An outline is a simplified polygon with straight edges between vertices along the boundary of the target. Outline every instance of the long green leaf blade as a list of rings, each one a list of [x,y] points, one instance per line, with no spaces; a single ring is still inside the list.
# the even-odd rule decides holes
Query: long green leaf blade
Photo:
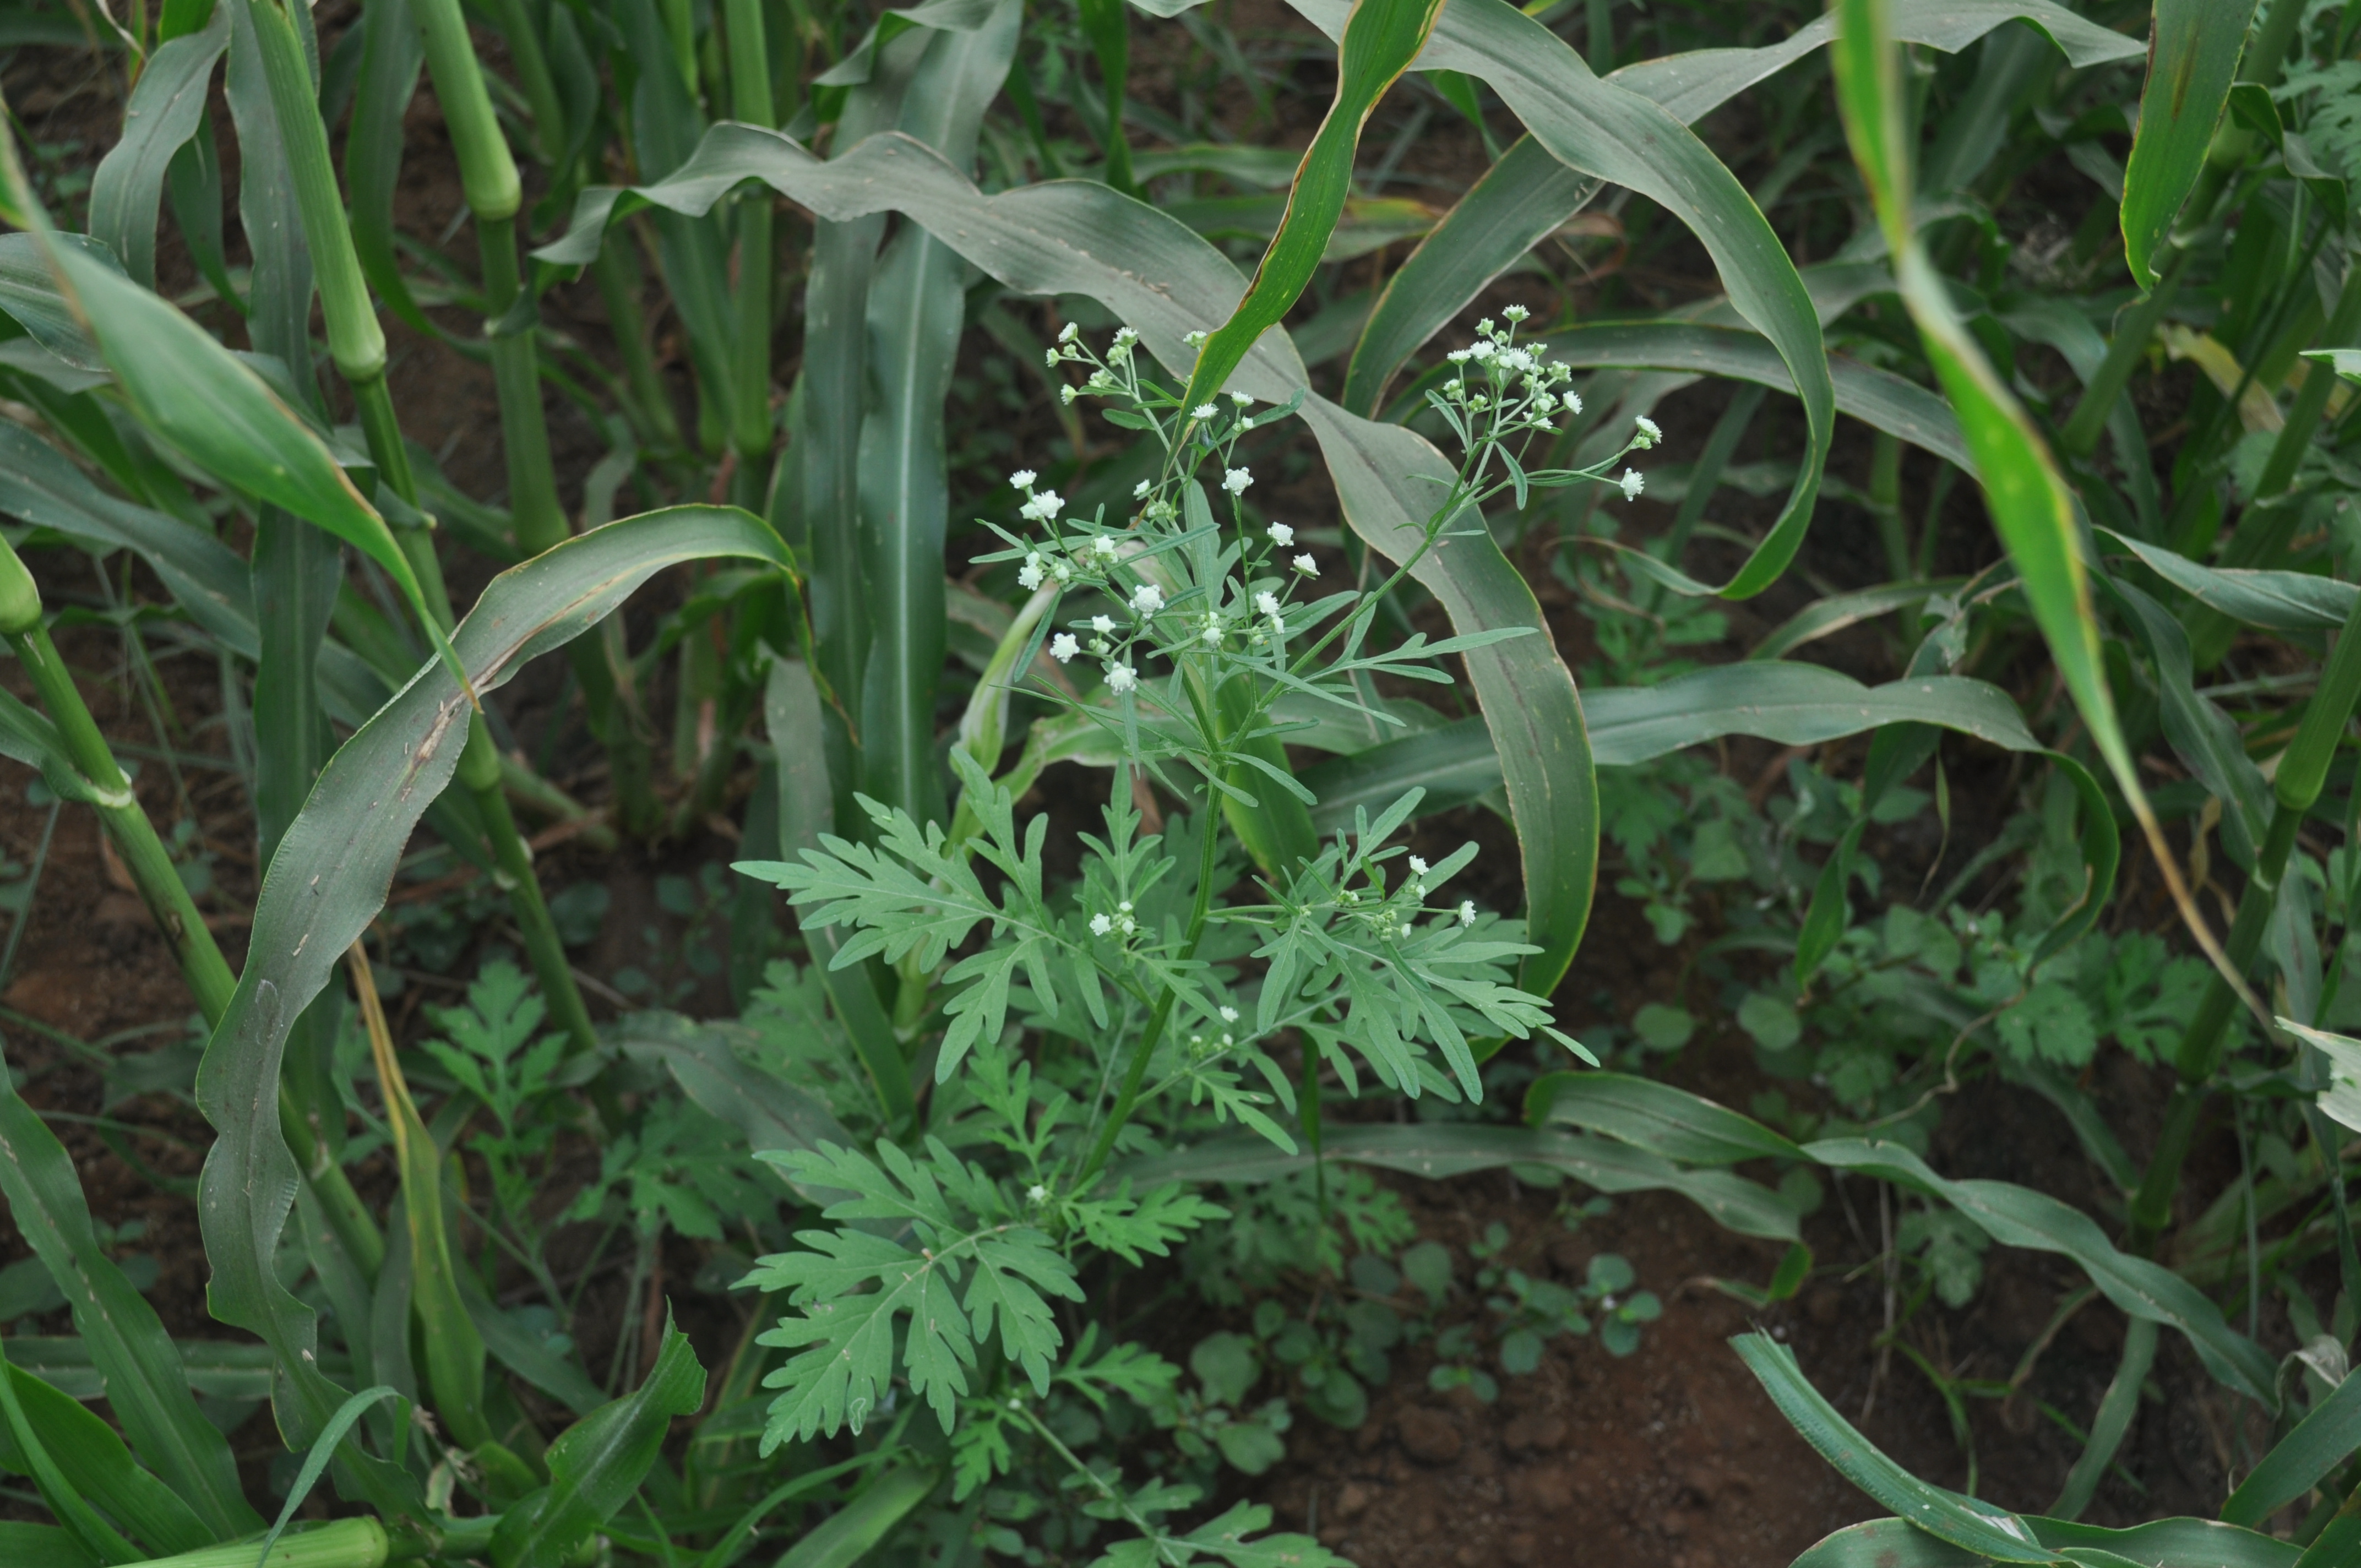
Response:
[[[2255,0],[2158,0],[2154,8],[2149,60],[2132,148],[2125,169],[2120,220],[2127,263],[2142,290],[2154,288],[2158,277],[2153,265],[2158,249],[2196,182],[2235,78]]]
[[[259,1527],[261,1520],[245,1502],[228,1442],[198,1409],[178,1352],[154,1309],[100,1247],[71,1157],[0,1071],[0,1191],[5,1191],[10,1216],[67,1297],[78,1330],[102,1377],[116,1419],[143,1459],[165,1478],[203,1521],[212,1540],[225,1540]]]
[[[1287,212],[1235,311],[1203,345],[1182,400],[1183,409],[1195,409],[1220,393],[1256,340],[1282,319],[1314,276],[1352,187],[1353,166],[1362,129],[1382,95],[1422,52],[1444,8],[1444,0],[1355,0],[1338,41],[1339,58],[1335,95],[1300,166],[1288,197]]]
[[[428,665],[332,758],[267,872],[240,987],[208,1045],[197,1082],[198,1103],[218,1132],[200,1182],[200,1212],[214,1276],[211,1297],[214,1315],[270,1343],[286,1376],[279,1405],[281,1426],[299,1443],[316,1436],[346,1396],[316,1368],[316,1320],[273,1273],[296,1175],[275,1110],[281,1054],[293,1019],[324,989],[335,964],[381,907],[400,857],[419,818],[452,778],[465,738],[469,705],[448,669]],[[494,579],[455,635],[455,645],[480,691],[500,686],[526,661],[579,636],[657,571],[682,562],[726,555],[791,565],[775,534],[754,518],[730,509],[687,506],[629,520],[577,536]],[[422,1506],[408,1476],[357,1464],[353,1477],[382,1513],[394,1518]]]

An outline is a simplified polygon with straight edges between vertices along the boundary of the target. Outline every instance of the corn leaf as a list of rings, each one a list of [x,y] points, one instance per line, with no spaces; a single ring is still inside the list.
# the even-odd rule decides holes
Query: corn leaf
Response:
[[[2120,224],[2132,276],[2143,290],[2153,288],[2158,279],[2153,265],[2157,252],[2197,180],[2235,78],[2255,0],[2158,0],[2154,8],[2149,60],[2131,153],[2125,166]]]
[[[1353,184],[1354,161],[1363,126],[1381,98],[1425,46],[1442,11],[1444,0],[1355,0],[1338,38],[1339,58],[1334,99],[1304,155],[1288,196],[1287,211],[1237,308],[1203,345],[1191,374],[1181,407],[1196,409],[1222,391],[1255,341],[1281,320],[1312,280],[1322,260]]]
[[[1804,1146],[1805,1155],[1828,1168],[1864,1172],[1944,1201],[2002,1245],[2068,1256],[2084,1270],[2100,1290],[2126,1313],[2181,1332],[2214,1377],[2269,1408],[2274,1406],[2275,1361],[2254,1342],[2230,1329],[2213,1302],[2189,1282],[2157,1263],[2121,1253],[2091,1217],[2056,1199],[2015,1184],[1991,1180],[1951,1180],[1937,1175],[1919,1157],[1900,1145],[1876,1140],[1823,1140]]]
[[[322,441],[256,372],[172,305],[71,245],[60,245],[51,258],[126,398],[141,422],[224,482],[268,505],[278,506],[353,545],[386,571],[430,630],[435,626],[412,568],[383,519],[362,496]]]
[[[134,282],[153,287],[157,225],[162,192],[173,158],[197,130],[203,115],[213,71],[229,44],[229,5],[219,5],[203,31],[175,38],[160,46],[149,59],[126,107],[124,133],[92,176],[89,221],[91,236],[110,247]]]
[[[2361,1446],[2361,1379],[2348,1375],[2325,1398],[2317,1402],[2304,1418],[2277,1443],[2221,1507],[2221,1519],[2233,1524],[2260,1528],[2274,1513],[2302,1497]]]
[[[71,1157],[0,1071],[0,1187],[18,1232],[43,1260],[71,1309],[77,1329],[103,1378],[115,1418],[144,1461],[168,1482],[203,1523],[209,1543],[258,1529],[261,1521],[243,1499],[233,1454],[224,1435],[199,1411],[178,1352],[153,1308],[100,1247]]]
[[[496,1568],[562,1568],[588,1540],[590,1534],[629,1501],[656,1461],[674,1418],[696,1414],[704,1402],[706,1376],[686,1335],[668,1321],[661,1352],[641,1387],[584,1417],[552,1442],[544,1457],[552,1483],[508,1510],[495,1532],[489,1555]]]
[[[5,1561],[15,1568],[96,1568],[99,1562],[67,1530],[60,1527],[9,1521],[0,1522],[0,1561]]]
[[[1653,100],[1596,75],[1563,39],[1504,0],[1450,0],[1419,60],[1422,69],[1455,69],[1486,81],[1546,149],[1567,166],[1646,195],[1688,226],[1714,260],[1733,306],[1771,341],[1800,392],[1808,438],[1788,500],[1770,531],[1730,581],[1717,588],[1682,577],[1683,591],[1742,598],[1760,592],[1781,576],[1803,541],[1832,436],[1833,392],[1817,316],[1792,260],[1745,190],[1678,117]],[[1334,20],[1325,3],[1299,6],[1319,26]]]
[[[1502,272],[1588,203],[1603,181],[1568,170],[1528,135],[1510,147],[1389,279],[1354,349],[1342,403],[1356,413],[1374,417],[1395,368]],[[1739,93],[1823,46],[1833,37],[1833,23],[1821,16],[1779,44],[1763,48],[1703,49],[1626,66],[1608,75],[1607,82],[1655,101],[1689,126]],[[1893,10],[1897,38],[1954,53],[2013,17],[2021,17],[2050,36],[2078,68],[2139,54],[2138,44],[2042,0],[2026,4],[1954,4],[1952,0],[1899,0]],[[1324,5],[1297,7],[1316,19],[1329,12]],[[1838,403],[1844,408],[1842,368],[1839,366]]]
[[[943,663],[945,541],[950,508],[944,413],[965,318],[963,264],[958,253],[923,226],[911,224],[888,243],[868,283],[867,326],[874,401],[861,432],[859,496],[862,532],[861,575],[871,613],[869,651],[862,682],[862,785],[866,792],[929,822],[948,819],[934,736],[937,689]],[[1016,0],[999,0],[983,27],[933,33],[905,95],[900,128],[937,150],[955,169],[972,165],[983,112],[1008,74],[1022,13]]]
[[[1723,1165],[1757,1157],[1801,1159],[1804,1152],[1795,1144],[1748,1117],[1670,1085],[1618,1072],[1554,1072],[1535,1080],[1527,1092],[1526,1115],[1534,1124],[1569,1124],[1602,1134],[1673,1159],[1691,1164]]]
[[[1587,325],[1549,335],[1535,351],[1577,368],[1613,367],[1699,371],[1754,383],[1792,394],[1795,386],[1772,344],[1752,330],[1701,323],[1668,322]],[[1837,410],[1973,472],[1973,459],[1960,435],[1959,422],[1941,397],[1895,374],[1834,355],[1828,360]]]
[[[1799,1238],[1794,1207],[1775,1192],[1724,1171],[1690,1171],[1651,1151],[1598,1138],[1543,1129],[1459,1124],[1334,1124],[1323,1129],[1321,1150],[1289,1152],[1253,1134],[1212,1138],[1178,1153],[1138,1157],[1110,1168],[1111,1177],[1144,1191],[1171,1181],[1259,1182],[1309,1168],[1322,1160],[1370,1165],[1431,1179],[1521,1164],[1543,1165],[1565,1172],[1603,1193],[1671,1190],[1697,1204],[1717,1222],[1740,1234],[1792,1242]]]
[[[2108,529],[2095,532],[2128,552],[2174,587],[2242,623],[2279,631],[2334,630],[2346,623],[2361,587],[2327,576],[2292,571],[2212,567]]]
[[[1993,1505],[1921,1482],[1891,1460],[1853,1428],[1805,1377],[1792,1350],[1760,1332],[1735,1336],[1730,1343],[1791,1424],[1847,1479],[1920,1530],[1990,1562],[2003,1563],[2048,1563],[2055,1559],[2025,1519]]]
[[[1840,40],[1831,58],[1846,132],[1894,261],[1898,287],[1938,378],[1958,414],[1995,527],[2019,575],[2025,598],[2086,729],[2158,856],[2158,868],[2194,939],[2239,995],[2252,997],[2187,893],[2144,790],[2114,706],[2071,495],[2046,444],[1953,310],[1948,287],[1928,260],[1913,228],[1910,184],[1911,144],[1904,130],[1897,60],[1880,0],[1843,0]]]
[[[2024,1519],[2039,1541],[2059,1552],[2077,1552],[2086,1554],[2059,1560],[2105,1568],[2137,1563],[2147,1568],[2293,1568],[2301,1553],[2298,1547],[2252,1531],[2196,1519],[2170,1519],[2121,1530],[2081,1525],[2034,1516]],[[1832,1533],[1795,1561],[1790,1568],[1977,1568],[1990,1561],[1895,1518],[1865,1521]]]
[[[942,1477],[931,1468],[905,1466],[887,1470],[851,1500],[798,1540],[779,1560],[774,1568],[855,1568],[884,1538],[890,1530],[933,1493]]]
[[[136,1463],[121,1437],[98,1415],[25,1369],[12,1365],[6,1369],[19,1406],[42,1449],[88,1503],[96,1503],[127,1531],[159,1554],[198,1550],[224,1538],[170,1486]],[[6,1421],[0,1421],[0,1467],[19,1475],[31,1474],[31,1459],[20,1449]],[[258,1516],[248,1528],[259,1529]]]
[[[218,1132],[200,1182],[200,1212],[214,1277],[210,1299],[216,1318],[257,1333],[273,1347],[284,1379],[278,1400],[280,1426],[297,1444],[316,1436],[346,1396],[317,1368],[315,1317],[280,1283],[273,1267],[295,1182],[295,1168],[278,1126],[276,1092],[285,1040],[294,1019],[325,986],[334,966],[382,905],[395,868],[422,814],[451,780],[471,709],[450,671],[436,664],[423,670],[332,758],[267,872],[240,987],[208,1045],[197,1081],[198,1103]],[[617,522],[574,538],[492,580],[454,638],[478,690],[498,687],[529,659],[571,641],[611,610],[651,575],[681,562],[727,555],[789,565],[776,536],[753,518],[728,508],[683,507]],[[423,1507],[412,1479],[390,1467],[349,1458],[345,1488],[359,1491],[388,1518]]]

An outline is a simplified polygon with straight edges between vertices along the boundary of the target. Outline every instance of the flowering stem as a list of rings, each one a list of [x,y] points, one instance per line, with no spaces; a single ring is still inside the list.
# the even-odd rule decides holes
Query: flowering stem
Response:
[[[1177,997],[1177,987],[1168,982],[1159,996],[1127,1069],[1121,1090],[1087,1161],[1074,1182],[1074,1191],[1083,1191],[1104,1166],[1122,1128],[1126,1124],[1139,1100],[1141,1088]],[[1213,801],[1213,784],[1207,784],[1198,878],[1190,922],[1176,968],[1184,968],[1193,958],[1208,921],[1220,839]]]

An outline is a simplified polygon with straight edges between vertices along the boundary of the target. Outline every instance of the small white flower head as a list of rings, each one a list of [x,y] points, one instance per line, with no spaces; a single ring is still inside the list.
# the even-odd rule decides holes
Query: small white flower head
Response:
[[[1224,630],[1220,619],[1217,615],[1209,614],[1205,618],[1200,639],[1208,646],[1217,646],[1222,641]]]
[[[1274,521],[1268,525],[1266,531],[1268,538],[1276,545],[1284,548],[1291,545],[1294,541],[1294,531],[1290,525]]]
[[[1030,494],[1027,504],[1019,510],[1021,515],[1047,523],[1054,521],[1065,505],[1064,499],[1054,491],[1041,490]]]
[[[1061,345],[1071,342],[1078,334],[1078,324],[1070,321],[1061,329],[1057,341]]]
[[[1112,634],[1115,628],[1115,623],[1110,616],[1101,614],[1093,617],[1090,624],[1093,631],[1102,636]]]
[[[1137,500],[1145,500],[1151,492],[1151,482],[1144,479],[1136,484],[1133,493],[1133,499]]]
[[[1471,358],[1473,350],[1466,348],[1459,348],[1449,351],[1446,356],[1451,363],[1462,363]],[[1455,391],[1460,389],[1461,383],[1455,380],[1449,384],[1449,389]]]
[[[1060,390],[1060,401],[1069,407],[1076,400],[1078,394],[1076,388],[1070,384],[1061,387]]]
[[[1201,329],[1184,334],[1184,343],[1191,347],[1202,347],[1208,339],[1209,334]]]
[[[1269,590],[1262,590],[1256,595],[1254,602],[1257,612],[1277,619],[1280,614],[1280,605],[1276,593]]]
[[[1428,874],[1430,868],[1429,863],[1420,856],[1412,855],[1408,858],[1408,866],[1414,876],[1422,878]]]
[[[1234,404],[1240,409],[1250,407],[1255,400],[1252,395],[1242,391],[1232,391],[1229,395]]]
[[[1061,360],[1058,349],[1052,348],[1045,352],[1045,367],[1054,369]]]
[[[1080,652],[1079,640],[1071,633],[1059,633],[1050,640],[1049,649],[1050,656],[1061,665],[1069,662]]]
[[[1110,916],[1103,913],[1092,916],[1090,923],[1090,927],[1093,934],[1102,937],[1111,934],[1115,923]]]
[[[1660,442],[1662,435],[1661,428],[1651,419],[1645,416],[1640,416],[1635,419],[1635,431],[1634,444],[1641,449],[1652,448]]]
[[[1127,348],[1139,340],[1139,334],[1134,329],[1126,325],[1118,329],[1114,340],[1114,346]]]
[[[1521,323],[1530,316],[1530,310],[1521,304],[1517,304],[1503,308],[1502,314],[1510,323]]]
[[[1307,576],[1317,576],[1319,569],[1317,563],[1309,553],[1295,555],[1291,564],[1296,571]]]
[[[1020,586],[1028,591],[1038,588],[1043,581],[1043,568],[1038,552],[1027,554],[1016,576]]]
[[[1239,467],[1225,470],[1222,484],[1224,489],[1234,496],[1242,495],[1253,481],[1249,469]]]
[[[1568,392],[1561,398],[1561,405],[1568,413],[1578,416],[1584,410],[1583,400],[1578,393]]]
[[[1480,319],[1475,330],[1480,336],[1488,340],[1497,334],[1498,328],[1490,317]]]
[[[1463,927],[1472,927],[1477,917],[1476,906],[1472,899],[1462,903],[1458,910],[1458,921]]]
[[[1106,668],[1106,681],[1110,691],[1118,695],[1128,693],[1136,689],[1137,683],[1136,671],[1129,664],[1111,663]]]
[[[1413,936],[1413,926],[1409,920],[1405,919],[1399,926],[1398,935],[1404,939]]]
[[[1143,617],[1152,616],[1164,607],[1164,597],[1161,588],[1152,583],[1141,583],[1131,594],[1129,603],[1135,612]]]
[[[1239,1020],[1240,1014],[1237,1009],[1233,1006],[1225,1004],[1219,1007],[1219,1014],[1224,1023],[1235,1024]]]
[[[1049,574],[1061,585],[1070,582],[1072,576],[1072,568],[1070,563],[1062,557],[1051,558],[1049,564]]]
[[[1627,501],[1636,499],[1642,493],[1644,488],[1644,477],[1638,470],[1627,466],[1626,472],[1620,482],[1620,488]]]
[[[1029,469],[1023,469],[1012,473],[1009,477],[1010,486],[1019,490],[1029,492],[1036,482],[1038,477],[1035,472]]]
[[[1116,927],[1121,933],[1126,936],[1134,934],[1137,929],[1137,923],[1132,916],[1126,914],[1117,916]],[[1127,904],[1125,908],[1128,909]]]
[[[1038,1205],[1049,1198],[1049,1191],[1045,1185],[1037,1183],[1028,1187],[1026,1197],[1028,1203]]]
[[[1218,416],[1218,410],[1213,403],[1206,402],[1198,405],[1191,410],[1191,416],[1194,421],[1209,421]]]
[[[1091,547],[1093,554],[1100,558],[1111,560],[1115,556],[1117,550],[1116,543],[1114,534],[1099,534],[1093,538]]]

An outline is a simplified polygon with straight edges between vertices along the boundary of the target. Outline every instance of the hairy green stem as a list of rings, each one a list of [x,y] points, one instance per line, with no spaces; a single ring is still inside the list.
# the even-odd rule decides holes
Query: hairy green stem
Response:
[[[1074,1183],[1073,1191],[1084,1191],[1111,1157],[1115,1141],[1136,1108],[1146,1075],[1177,999],[1177,989],[1169,985],[1159,994],[1148,1025],[1134,1053],[1119,1092],[1089,1157]],[[1193,959],[1210,915],[1220,839],[1213,786],[1206,784],[1202,843],[1190,921],[1177,965],[1185,968]]]

